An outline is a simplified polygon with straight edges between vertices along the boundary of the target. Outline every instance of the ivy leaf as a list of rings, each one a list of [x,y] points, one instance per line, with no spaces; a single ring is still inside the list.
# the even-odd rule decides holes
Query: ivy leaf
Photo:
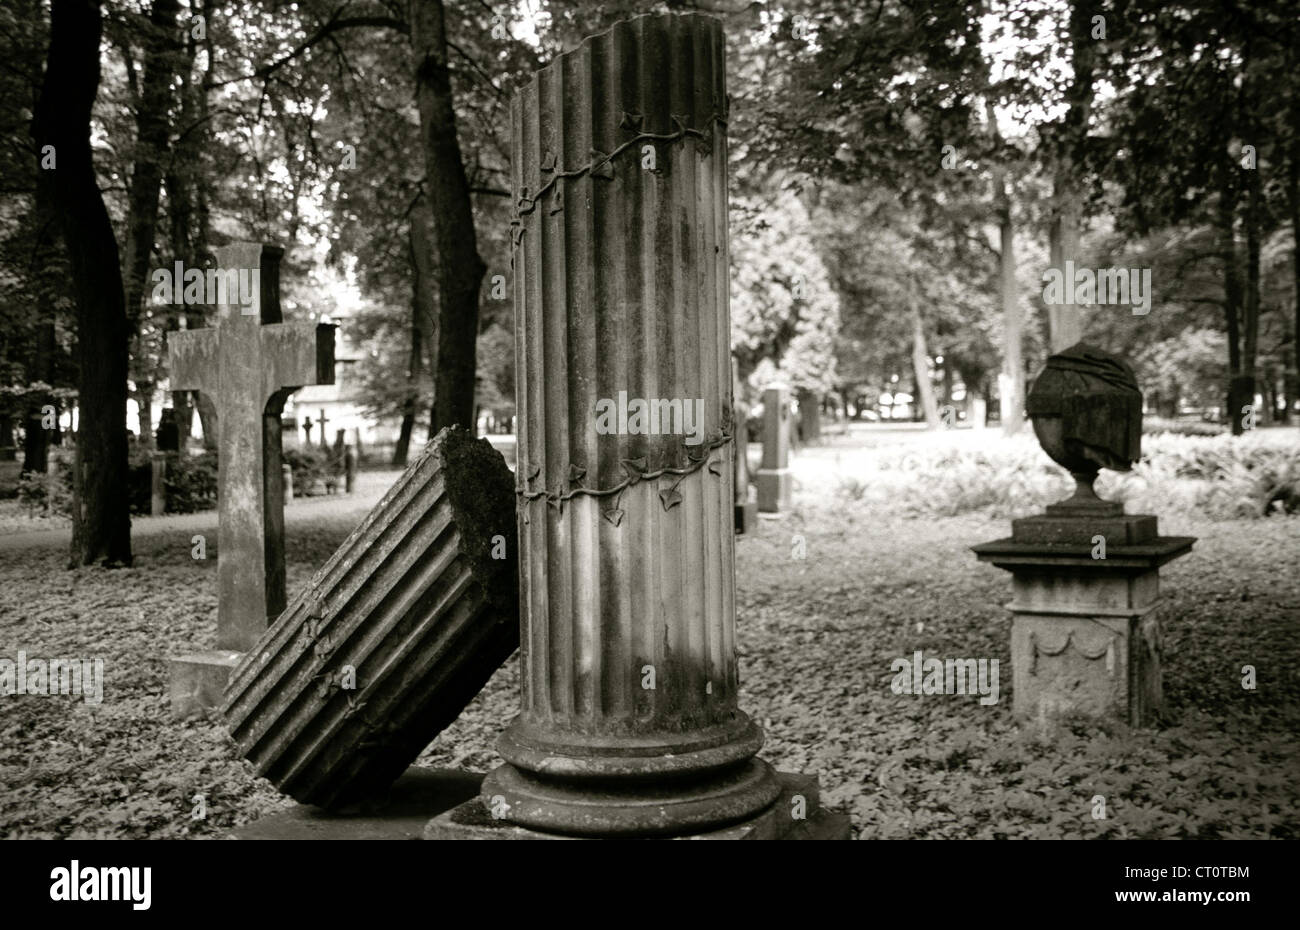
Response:
[[[671,508],[680,504],[682,500],[682,496],[675,486],[674,487],[660,491],[659,495],[663,504],[665,511],[670,510]]]
[[[638,457],[640,458],[622,460],[621,462],[628,477],[636,479],[641,477],[647,469],[648,465],[648,461],[646,457]]]
[[[616,527],[620,525],[625,514],[624,510],[617,508],[612,508],[603,511],[603,516]]]

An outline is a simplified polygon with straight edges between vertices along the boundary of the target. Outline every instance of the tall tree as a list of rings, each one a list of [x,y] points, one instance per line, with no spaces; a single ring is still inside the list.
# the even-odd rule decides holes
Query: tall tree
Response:
[[[132,560],[128,511],[126,410],[129,331],[117,244],[96,178],[91,142],[91,113],[100,81],[101,6],[98,0],[52,0],[51,33],[45,77],[31,127],[43,169],[38,178],[59,218],[71,265],[76,297],[79,410],[74,478],[78,494],[69,564],[129,565]]]
[[[151,412],[155,386],[156,364],[151,354],[144,350],[141,329],[147,278],[155,244],[164,165],[169,146],[173,89],[179,62],[179,45],[176,34],[179,0],[153,0],[144,35],[145,52],[140,94],[135,102],[136,143],[128,199],[128,214],[125,244],[126,262],[126,313],[135,348],[134,380],[139,411],[140,440],[146,447],[153,444]]]
[[[448,59],[445,13],[441,0],[410,0],[408,21],[415,62],[416,96],[420,115],[422,151],[426,170],[426,188],[434,218],[440,310],[431,434],[447,426],[458,425],[473,431],[475,427],[475,380],[480,288],[487,267],[478,253],[470,191],[460,147]]]

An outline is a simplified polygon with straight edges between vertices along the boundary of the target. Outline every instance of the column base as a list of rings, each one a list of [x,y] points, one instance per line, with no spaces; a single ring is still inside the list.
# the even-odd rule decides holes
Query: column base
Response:
[[[760,512],[775,513],[790,507],[792,496],[792,472],[788,467],[778,469],[760,469],[757,474],[756,481],[758,500],[758,508]]]
[[[226,685],[233,670],[243,657],[244,653],[228,650],[208,650],[169,659],[171,709],[174,716],[183,717],[203,714],[208,710],[222,706]]]
[[[848,816],[821,808],[817,776],[772,772],[779,792],[774,801],[756,813],[729,825],[702,831],[646,837],[664,839],[738,840],[775,840],[792,839],[845,840],[850,838],[850,825]],[[483,798],[479,796],[431,819],[423,830],[425,840],[553,840],[594,838],[534,829],[493,817]],[[766,763],[753,760],[766,768]]]

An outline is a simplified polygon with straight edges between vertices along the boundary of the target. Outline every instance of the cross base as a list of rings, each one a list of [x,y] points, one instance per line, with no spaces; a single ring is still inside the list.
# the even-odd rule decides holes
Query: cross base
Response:
[[[243,657],[243,653],[230,650],[207,650],[169,659],[171,708],[174,716],[181,717],[200,715],[213,708],[221,706],[226,685],[232,671]]]

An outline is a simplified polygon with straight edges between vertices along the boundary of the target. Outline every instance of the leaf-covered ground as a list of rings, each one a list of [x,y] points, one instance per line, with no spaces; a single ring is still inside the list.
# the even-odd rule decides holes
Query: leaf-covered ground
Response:
[[[1131,731],[1120,725],[1073,724],[1050,740],[1012,722],[1007,574],[977,562],[967,546],[1008,534],[1007,522],[980,516],[911,520],[877,517],[869,504],[824,499],[769,521],[738,544],[738,632],[744,706],[768,731],[763,755],[783,770],[819,773],[826,802],[850,814],[857,837],[1300,837],[1300,751],[1295,736],[1300,727],[1300,518],[1204,523],[1162,518],[1162,533],[1199,535],[1194,553],[1164,568],[1166,722],[1158,729]],[[192,560],[189,528],[137,535],[134,568],[63,570],[63,544],[0,547],[0,656],[103,658],[107,686],[99,707],[74,697],[0,696],[0,837],[211,837],[287,804],[269,784],[253,777],[216,720],[177,722],[168,716],[165,656],[210,646],[215,624],[215,547],[205,562]],[[492,743],[517,706],[518,669],[512,660],[419,761],[484,771],[499,762]],[[975,697],[893,695],[890,662],[919,649],[927,655],[1000,659],[1002,701],[988,708]],[[330,554],[359,518],[354,511],[289,521],[290,595]],[[1257,689],[1242,688],[1242,665],[1257,668]],[[805,537],[806,559],[793,558],[794,535]],[[1097,795],[1105,799],[1105,819],[1094,819]],[[201,794],[206,817],[192,818]]]

